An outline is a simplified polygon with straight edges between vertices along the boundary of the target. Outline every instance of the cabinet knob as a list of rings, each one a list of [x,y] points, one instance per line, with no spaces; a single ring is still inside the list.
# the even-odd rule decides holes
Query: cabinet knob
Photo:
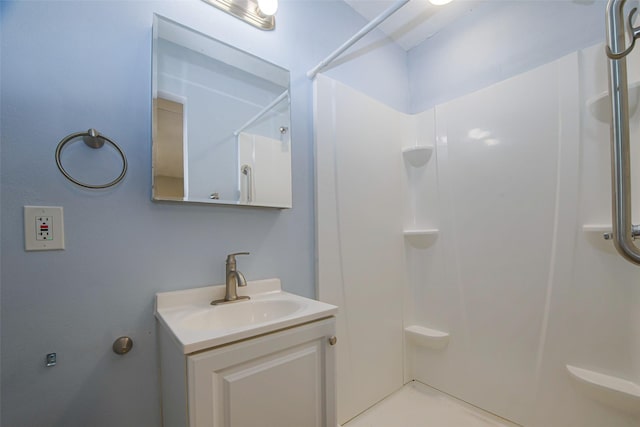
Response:
[[[332,346],[336,344],[337,342],[337,337],[335,336],[331,336],[328,340],[329,344]]]

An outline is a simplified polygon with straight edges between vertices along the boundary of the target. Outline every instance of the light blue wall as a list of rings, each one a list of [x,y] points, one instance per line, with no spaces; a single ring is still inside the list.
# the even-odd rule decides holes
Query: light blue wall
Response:
[[[338,0],[284,1],[278,14],[278,29],[270,33],[258,31],[197,0],[169,1],[0,1],[1,273],[1,421],[3,426],[159,426],[159,406],[153,299],[154,292],[222,283],[226,253],[247,249],[253,255],[240,259],[240,267],[248,279],[282,277],[285,289],[307,296],[314,296],[314,244],[312,90],[306,72],[365,24],[363,20]],[[293,210],[281,211],[161,204],[150,202],[150,52],[152,15],[154,11],[292,70]],[[590,6],[567,1],[496,2],[457,23],[408,53],[388,44],[377,33],[367,37],[329,68],[329,75],[399,110],[416,112],[531,68],[602,39],[604,2],[599,0]],[[119,187],[104,191],[86,191],[73,186],[56,169],[53,155],[57,142],[67,134],[95,127],[120,143],[130,160],[130,171]],[[44,253],[23,252],[23,205],[52,205],[65,207],[66,251]],[[109,347],[118,335],[132,335],[136,349],[125,357],[114,356]],[[44,368],[44,357],[47,352],[58,352],[58,367]]]
[[[482,88],[549,62],[571,52],[603,41],[605,34],[605,0],[522,0],[518,1],[495,1],[473,9],[462,18],[409,52],[408,56],[409,80],[411,89],[410,112],[415,113],[421,112],[438,104]]]
[[[283,1],[276,32],[261,32],[197,0],[177,1],[0,1],[1,61],[1,272],[2,398],[1,419],[4,426],[154,427],[160,425],[153,297],[156,292],[223,283],[225,254],[243,250],[253,253],[238,262],[248,280],[280,276],[286,289],[306,296],[314,296],[314,232],[312,86],[305,73],[364,24],[342,1]],[[154,11],[292,70],[293,209],[284,211],[154,203],[150,201],[150,85],[151,24]],[[64,135],[94,127],[119,143],[129,158],[130,170],[122,184],[105,191],[84,191],[64,179],[55,166],[54,149]],[[385,44],[373,35],[346,56],[350,61],[332,69],[329,74],[403,111],[408,108],[406,54],[396,47]],[[65,251],[38,253],[23,251],[23,205],[64,206],[66,242]],[[129,355],[118,357],[110,351],[113,340],[120,335],[132,336],[136,345]],[[58,353],[58,366],[44,368],[45,353]]]

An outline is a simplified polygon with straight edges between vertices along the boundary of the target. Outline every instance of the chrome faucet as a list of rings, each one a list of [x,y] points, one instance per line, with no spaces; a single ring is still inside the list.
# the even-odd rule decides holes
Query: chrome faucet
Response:
[[[250,299],[250,296],[237,296],[237,286],[243,287],[247,285],[244,275],[236,269],[236,261],[235,256],[240,255],[249,255],[249,252],[232,253],[228,255],[226,261],[226,290],[224,299],[211,301],[211,305],[216,305],[237,302]]]

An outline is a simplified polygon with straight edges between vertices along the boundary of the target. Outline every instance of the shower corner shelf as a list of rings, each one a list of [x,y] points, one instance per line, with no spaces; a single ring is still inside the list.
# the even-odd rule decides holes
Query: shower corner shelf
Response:
[[[579,386],[581,391],[590,397],[602,403],[633,414],[640,414],[640,385],[624,379],[585,369],[576,367],[571,365],[566,365],[569,374]]]
[[[598,248],[607,252],[616,252],[613,243],[612,245],[612,240],[606,240],[603,235],[612,233],[612,226],[605,224],[585,224],[582,228],[588,241],[594,246]]]
[[[609,124],[611,115],[609,95],[608,91],[605,91],[587,100],[586,105],[591,115],[599,121],[603,123]],[[637,109],[640,99],[640,81],[638,81],[628,85],[629,97],[629,117],[633,117]]]
[[[612,231],[612,227],[611,225],[599,224],[586,224],[582,226],[585,233],[598,233],[602,234],[607,233],[611,233]]]
[[[449,337],[449,333],[417,325],[412,325],[405,328],[405,336],[407,339],[420,346],[438,350],[443,349],[448,345]]]
[[[404,234],[405,238],[412,246],[420,248],[425,248],[430,246],[436,242],[439,233],[439,229],[405,229]]]
[[[420,167],[426,164],[429,160],[433,152],[434,148],[432,145],[422,145],[420,146],[415,146],[402,149],[402,153],[404,158],[408,163],[414,167]]]

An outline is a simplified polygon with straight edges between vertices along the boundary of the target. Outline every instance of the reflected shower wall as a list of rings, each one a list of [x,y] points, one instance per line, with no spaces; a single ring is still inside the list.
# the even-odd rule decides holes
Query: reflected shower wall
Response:
[[[238,191],[240,203],[245,203],[266,206],[270,205],[292,207],[291,148],[291,136],[289,107],[290,101],[288,89],[234,132],[236,136],[237,148]]]

